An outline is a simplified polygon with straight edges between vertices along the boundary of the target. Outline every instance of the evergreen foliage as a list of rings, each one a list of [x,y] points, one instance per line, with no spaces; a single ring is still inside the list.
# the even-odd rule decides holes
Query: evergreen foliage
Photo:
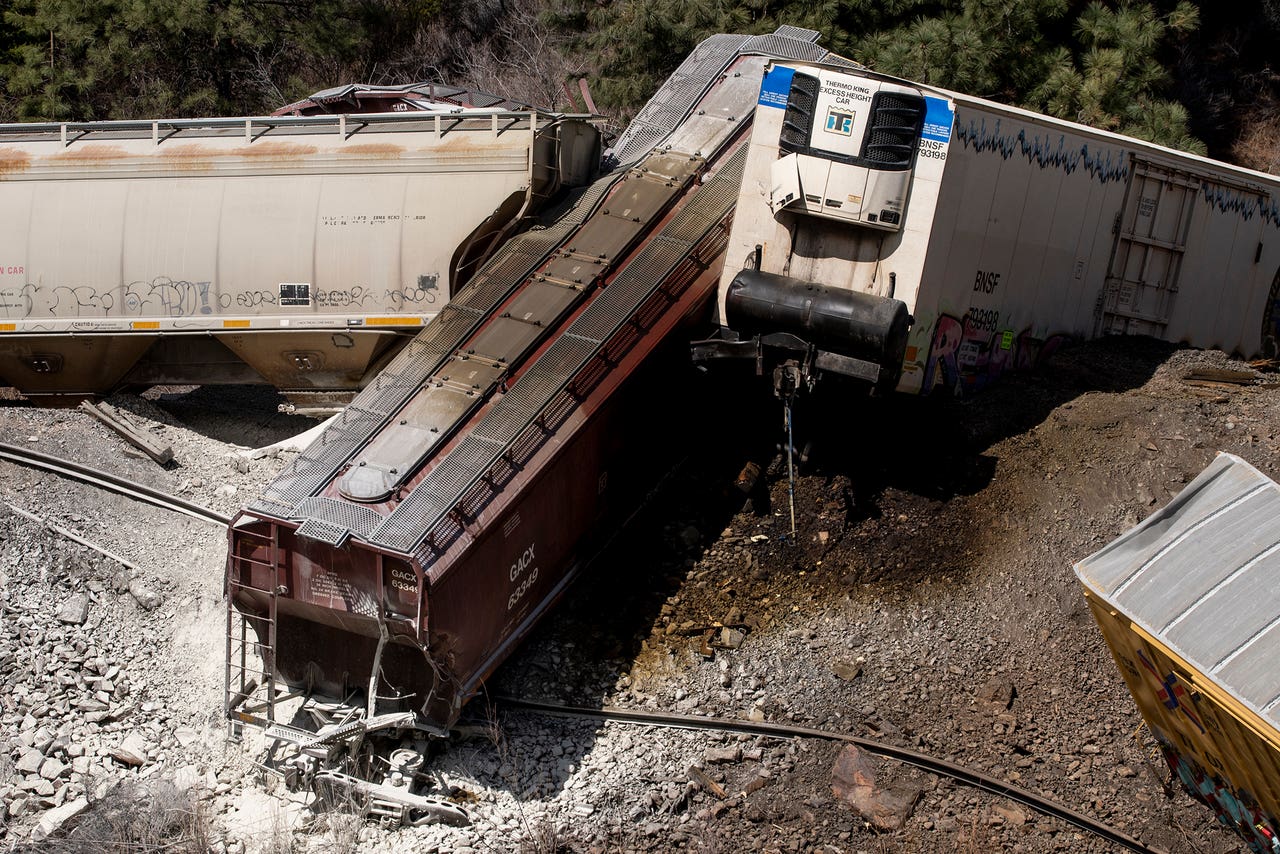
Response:
[[[7,48],[0,64],[11,112],[21,119],[86,120],[162,115],[258,114],[281,105],[288,99],[353,78],[366,79],[395,48],[411,41],[416,26],[441,12],[441,0],[363,0],[353,3],[340,0],[16,0],[3,17],[0,46]]]
[[[1191,0],[1110,2],[1071,0],[818,0],[812,3],[795,0],[742,0],[738,6],[719,0],[612,0],[604,4],[584,1],[578,12],[564,16],[564,24],[586,34],[581,45],[597,58],[599,98],[623,113],[634,111],[699,39],[717,31],[769,32],[782,22],[819,30],[827,47],[883,73],[1022,106],[1063,118],[1202,153],[1205,146],[1189,133],[1187,110],[1166,96],[1171,80],[1165,67],[1199,26],[1199,8]]]
[[[824,46],[876,70],[1199,152],[1206,133],[1223,150],[1237,134],[1240,119],[1229,108],[1244,98],[1266,99],[1275,78],[1268,70],[1271,34],[1280,31],[1280,0],[1238,7],[1195,0],[555,0],[138,0],[12,0],[0,15],[0,120],[82,120],[170,115],[263,113],[322,88],[349,82],[398,83],[427,79],[474,84],[554,105],[569,79],[587,74],[598,106],[625,123],[698,42],[716,32],[767,33],[784,23],[820,31]],[[1231,51],[1249,68],[1224,72],[1219,60]]]

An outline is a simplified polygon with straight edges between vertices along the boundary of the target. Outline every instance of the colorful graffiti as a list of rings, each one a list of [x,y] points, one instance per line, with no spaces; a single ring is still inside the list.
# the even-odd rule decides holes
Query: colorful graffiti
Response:
[[[996,119],[992,127],[988,128],[986,117],[976,121],[970,120],[967,125],[957,120],[956,135],[964,146],[980,153],[994,150],[1006,161],[1017,154],[1042,169],[1055,168],[1069,175],[1082,168],[1093,178],[1101,183],[1126,180],[1129,174],[1129,159],[1124,149],[1107,149],[1100,153],[1090,150],[1088,143],[1068,143],[1066,134],[1059,134],[1055,143],[1052,133],[1029,135],[1026,127],[1019,127],[1016,133],[1005,133],[1001,119]]]
[[[1057,334],[1042,338],[1034,335],[1029,329],[1016,334],[1011,330],[991,330],[971,321],[969,313],[960,319],[944,314],[936,322],[925,366],[922,394],[941,388],[958,395],[978,391],[1007,371],[1031,370],[1039,366],[1054,353],[1069,336]]]
[[[1171,711],[1179,710],[1194,724],[1201,734],[1205,733],[1205,728],[1191,706],[1188,701],[1188,694],[1177,674],[1171,672],[1163,679],[1140,648],[1137,652],[1142,665],[1155,680],[1159,687],[1156,690],[1156,695],[1162,704]]]
[[[1171,770],[1190,794],[1211,807],[1220,823],[1238,833],[1256,854],[1280,854],[1280,839],[1277,835],[1280,825],[1275,818],[1263,812],[1252,795],[1247,792],[1234,790],[1221,778],[1208,774],[1197,762],[1180,754],[1159,731],[1153,729],[1165,759]]]

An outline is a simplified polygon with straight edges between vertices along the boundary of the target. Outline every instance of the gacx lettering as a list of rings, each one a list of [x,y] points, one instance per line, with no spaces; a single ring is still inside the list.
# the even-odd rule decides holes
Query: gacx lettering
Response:
[[[519,582],[508,598],[508,611],[513,610],[538,578],[538,568],[534,566],[535,552],[534,544],[531,543],[512,564],[509,571],[509,578],[512,583]]]
[[[534,558],[534,544],[530,544],[519,557],[511,566],[509,574],[509,578],[512,582],[516,581],[533,562]]]

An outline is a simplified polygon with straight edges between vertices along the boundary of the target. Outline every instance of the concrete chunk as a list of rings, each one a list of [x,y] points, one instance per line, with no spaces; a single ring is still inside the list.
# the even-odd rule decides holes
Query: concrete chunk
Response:
[[[25,775],[37,773],[44,761],[44,756],[39,750],[33,749],[28,749],[23,752],[15,764],[15,770]]]
[[[163,596],[139,579],[132,579],[128,585],[128,591],[140,607],[147,611],[156,610],[163,602]]]
[[[44,760],[39,769],[39,775],[44,779],[52,781],[58,779],[62,774],[66,770],[67,766],[55,758],[50,757]]]

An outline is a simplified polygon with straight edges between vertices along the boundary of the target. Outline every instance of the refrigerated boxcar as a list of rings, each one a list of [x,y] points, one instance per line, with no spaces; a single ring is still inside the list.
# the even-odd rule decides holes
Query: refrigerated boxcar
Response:
[[[1222,453],[1166,507],[1075,567],[1091,610],[1147,725],[1155,736],[1175,776],[1192,794],[1213,807],[1220,821],[1240,833],[1254,851],[1270,854],[1279,848],[1280,816],[1280,487],[1245,461]]]
[[[907,392],[972,391],[1009,368],[1032,366],[1066,340],[1113,334],[1141,334],[1247,356],[1276,355],[1280,259],[1280,184],[1275,177],[1000,104],[853,68],[781,61],[768,68],[758,99],[749,155],[720,289],[721,344],[703,352],[744,356],[750,341],[813,347],[806,358]],[[912,319],[909,332],[866,317],[878,305],[873,298],[898,300]]]

